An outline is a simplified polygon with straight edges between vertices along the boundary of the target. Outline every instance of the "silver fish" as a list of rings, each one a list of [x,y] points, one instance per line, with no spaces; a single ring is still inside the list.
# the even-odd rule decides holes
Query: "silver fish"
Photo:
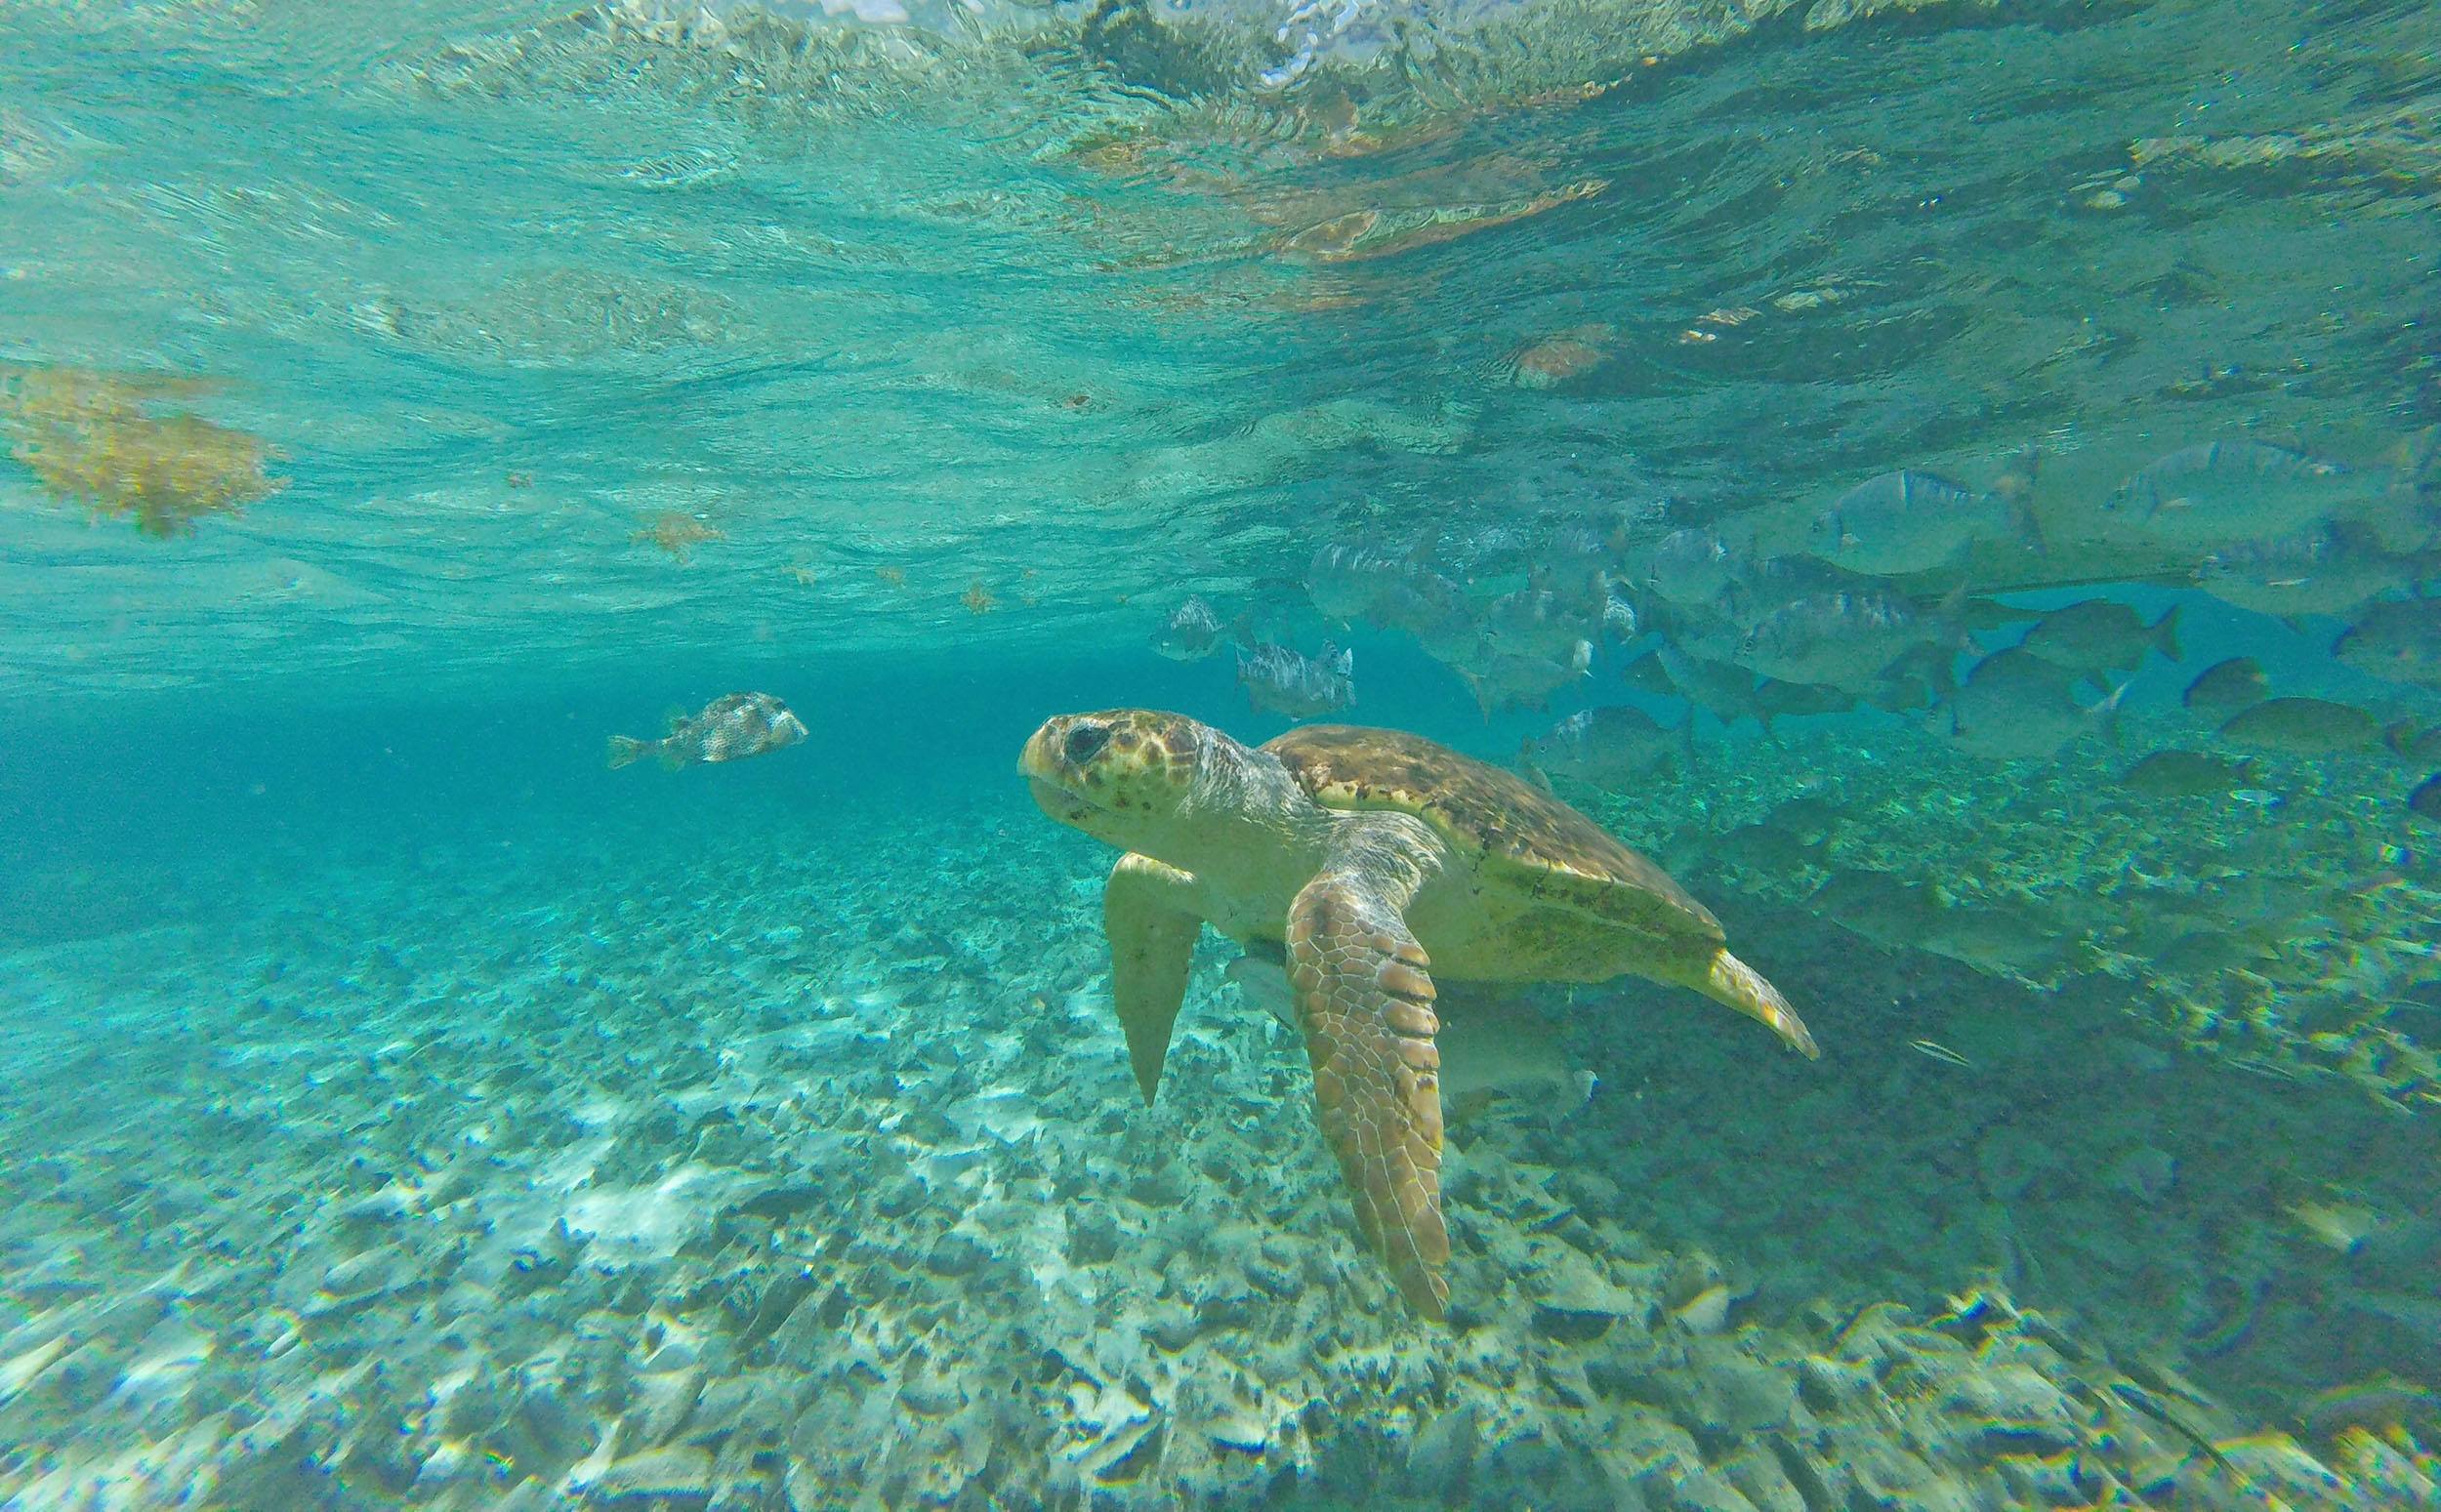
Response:
[[[1899,658],[1922,645],[1963,645],[1965,635],[1945,614],[1922,614],[1902,597],[1872,591],[1841,591],[1810,594],[1772,611],[1748,633],[1737,657],[1740,664],[1768,677],[1864,691],[1872,687],[1882,673]]]
[[[1684,740],[1681,730],[1665,727],[1633,706],[1602,706],[1582,711],[1552,725],[1540,739],[1529,738],[1520,745],[1519,765],[1530,773],[1563,776],[1603,788],[1625,788],[1667,766]]]
[[[2196,579],[2205,592],[2228,604],[2283,618],[2310,614],[2345,616],[2400,582],[2407,573],[2351,527],[2319,520],[2290,534],[2222,548],[2207,555],[2199,566]]]
[[[1656,650],[1654,660],[1666,672],[1679,696],[1710,712],[1726,725],[1742,717],[1753,717],[1767,726],[1767,717],[1758,699],[1756,674],[1742,666],[1693,655],[1667,644]]]
[[[1934,473],[1901,470],[1881,474],[1849,490],[1815,518],[1807,541],[1810,554],[1846,569],[1880,577],[1924,572],[1954,562],[1977,541],[2008,539],[2024,531],[2022,511],[1998,494],[1978,493]]]
[[[1175,610],[1151,638],[1152,650],[1167,659],[1183,662],[1201,660],[1215,653],[1225,638],[1224,629],[1208,601],[1198,594],[1192,595]]]
[[[1773,721],[1782,717],[1835,715],[1856,707],[1857,695],[1841,689],[1766,678],[1752,693],[1753,712],[1768,737],[1773,734]]]
[[[1598,634],[1602,629],[1601,601],[1589,605],[1548,588],[1530,584],[1485,604],[1476,623],[1500,651],[1529,657],[1557,658],[1573,654],[1575,644]]]
[[[735,693],[715,700],[693,717],[673,717],[669,734],[657,741],[615,735],[609,737],[608,763],[615,770],[652,754],[670,768],[741,759],[793,746],[807,738],[807,726],[778,698],[763,693]]]
[[[1376,604],[1418,566],[1409,553],[1369,542],[1332,543],[1317,549],[1308,562],[1305,584],[1316,609],[1328,619],[1345,623],[1372,615]]]
[[[2101,513],[2108,529],[2163,546],[2207,547],[2284,534],[2329,514],[2364,490],[2360,479],[2340,464],[2265,442],[2240,440],[2197,445],[2165,456],[2133,474],[2101,503]]]
[[[1512,653],[1487,645],[1476,656],[1454,668],[1469,688],[1485,717],[1505,708],[1543,708],[1558,688],[1589,674],[1593,651],[1591,641],[1579,639],[1561,657]]]
[[[1238,683],[1246,689],[1252,709],[1276,713],[1297,720],[1348,709],[1355,703],[1352,680],[1352,652],[1326,642],[1318,656],[1309,659],[1288,647],[1261,642],[1238,658]]]
[[[1729,551],[1716,532],[1699,527],[1675,530],[1655,545],[1648,559],[1646,583],[1651,592],[1676,604],[1698,605],[1713,601],[1730,583],[1735,568]]]

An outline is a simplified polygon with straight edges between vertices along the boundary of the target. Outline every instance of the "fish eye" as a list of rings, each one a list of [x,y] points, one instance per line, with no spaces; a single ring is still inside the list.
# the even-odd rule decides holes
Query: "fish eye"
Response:
[[[1065,742],[1064,753],[1066,760],[1072,764],[1081,764],[1089,761],[1100,753],[1108,743],[1112,733],[1109,726],[1097,724],[1083,724],[1072,729]]]

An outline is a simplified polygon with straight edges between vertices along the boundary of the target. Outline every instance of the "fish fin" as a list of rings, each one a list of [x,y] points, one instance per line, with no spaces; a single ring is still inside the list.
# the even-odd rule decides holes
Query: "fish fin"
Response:
[[[676,705],[664,710],[663,716],[665,734],[674,734],[685,726],[690,716],[689,712]]]
[[[1928,617],[1944,643],[1957,655],[1977,649],[1970,633],[1971,629],[1965,611],[1971,581],[1963,576],[1958,584],[1942,596]]]
[[[1251,607],[1241,611],[1229,621],[1222,631],[1222,637],[1235,645],[1242,647],[1253,642],[1253,610]]]
[[[672,739],[653,743],[658,752],[660,762],[665,769],[675,771],[687,765],[687,757],[683,747]]]
[[[1492,710],[1484,680],[1479,674],[1465,669],[1456,669],[1461,678],[1465,681],[1478,706],[1481,716],[1488,722]]]
[[[2153,644],[2172,662],[2183,661],[2177,637],[2177,621],[2182,606],[2173,604],[2150,630]]]
[[[630,765],[657,747],[661,743],[614,734],[608,738],[607,755],[607,766],[614,770]]]
[[[2114,749],[2122,749],[2124,745],[2120,715],[2124,696],[2132,684],[2132,678],[2122,682],[2104,698],[2087,712],[2097,720],[2104,735]]]
[[[2026,493],[2012,502],[2013,524],[2018,534],[2032,552],[2038,555],[2049,555],[2048,540],[2041,521],[2032,506],[2031,488]]]
[[[1538,789],[1547,794],[1553,794],[1553,789],[1550,778],[1533,760],[1533,741],[1529,738],[1522,741],[1516,762],[1521,774]]]

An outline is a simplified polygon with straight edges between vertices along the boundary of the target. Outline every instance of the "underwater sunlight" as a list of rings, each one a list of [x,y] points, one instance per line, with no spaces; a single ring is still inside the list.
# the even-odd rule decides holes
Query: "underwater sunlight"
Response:
[[[2441,11],[2408,0],[15,0],[0,25],[0,1505],[28,1512],[1303,1508],[1798,1512],[2441,1507]]]

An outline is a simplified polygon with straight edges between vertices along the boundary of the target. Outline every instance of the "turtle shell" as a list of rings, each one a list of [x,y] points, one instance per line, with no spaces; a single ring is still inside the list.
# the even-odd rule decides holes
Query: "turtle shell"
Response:
[[[1261,749],[1281,760],[1315,802],[1335,810],[1386,810],[1412,814],[1432,828],[1454,853],[1471,861],[1485,885],[1512,888],[1522,897],[1576,910],[1663,940],[1694,947],[1718,946],[1724,934],[1717,919],[1652,861],[1620,841],[1584,814],[1506,771],[1414,735],[1379,728],[1308,724],[1278,737]]]

